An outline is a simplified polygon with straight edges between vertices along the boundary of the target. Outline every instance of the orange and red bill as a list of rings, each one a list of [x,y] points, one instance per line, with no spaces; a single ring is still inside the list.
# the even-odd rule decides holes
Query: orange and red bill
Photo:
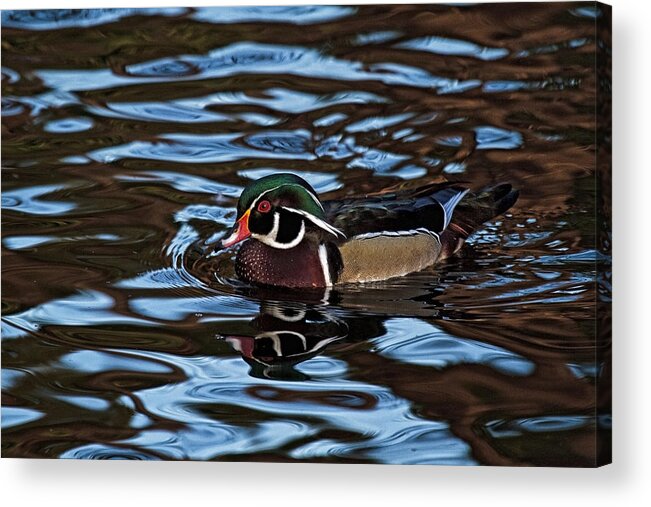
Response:
[[[226,248],[236,244],[250,237],[251,233],[248,226],[250,212],[248,209],[236,223],[234,227],[231,235],[226,238],[222,239],[222,246]]]

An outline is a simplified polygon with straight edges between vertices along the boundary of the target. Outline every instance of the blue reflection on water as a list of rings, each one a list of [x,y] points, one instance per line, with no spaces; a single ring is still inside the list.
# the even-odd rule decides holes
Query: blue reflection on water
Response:
[[[283,113],[300,114],[342,104],[362,104],[385,103],[387,99],[370,92],[351,90],[337,92],[325,95],[315,94],[285,88],[273,87],[264,90],[262,95],[249,95],[244,92],[221,92],[203,96],[175,99],[163,102],[109,102],[105,108],[98,106],[88,106],[88,111],[99,115],[129,118],[139,118],[138,114],[145,113],[144,120],[177,121],[192,121],[221,119],[225,121],[235,117],[234,113],[229,114],[217,113],[206,108],[234,105],[248,105],[265,107]],[[171,119],[163,115],[171,113]]]
[[[2,23],[4,27],[32,30],[47,30],[77,27],[89,27],[114,22],[126,17],[135,15],[148,16],[156,15],[169,16],[177,16],[187,12],[186,8],[119,8],[115,9],[58,9],[36,10],[10,10],[2,11]]]
[[[130,354],[173,364],[182,369],[187,380],[139,391],[135,394],[146,409],[156,417],[183,423],[183,427],[176,431],[142,428],[136,436],[119,443],[137,447],[139,453],[155,452],[170,458],[206,460],[226,455],[255,453],[285,447],[290,449],[289,456],[297,458],[338,456],[374,459],[396,463],[436,463],[475,464],[467,444],[452,434],[445,423],[421,418],[412,412],[411,402],[397,396],[388,388],[329,376],[299,383],[283,381],[266,382],[246,375],[247,365],[238,358],[218,358],[210,356],[180,357],[157,352],[137,353]],[[237,424],[203,412],[203,406],[228,406],[232,410],[242,407],[251,414],[246,424]],[[319,437],[320,432],[333,428],[359,435],[355,440]],[[293,396],[280,404],[276,398],[285,391]],[[83,446],[67,454],[74,455],[83,450]],[[312,437],[310,444],[302,441],[307,437]],[[275,415],[274,419],[268,420],[265,414]],[[320,396],[329,403],[317,402]],[[303,366],[309,369],[310,360]]]
[[[247,42],[239,42],[212,51],[205,55],[186,55],[173,58],[165,58],[126,66],[127,76],[118,76],[108,69],[76,70],[39,70],[34,72],[48,87],[66,91],[88,91],[151,82],[163,82],[173,80],[220,78],[241,74],[269,74],[278,73],[316,78],[337,79],[352,81],[367,80],[379,81],[391,85],[400,85],[435,89],[440,93],[458,93],[481,86],[481,80],[461,80],[435,76],[422,69],[392,62],[380,63],[365,66],[361,62],[339,59],[305,47]]]
[[[483,91],[491,93],[508,92],[512,92],[521,90],[526,89],[530,87],[530,85],[524,82],[520,81],[497,80],[495,81],[488,81],[484,83],[483,87]]]
[[[1,413],[1,425],[3,429],[5,429],[30,423],[43,417],[45,415],[38,410],[20,407],[7,406],[3,405]]]
[[[92,151],[86,155],[90,158],[103,163],[110,163],[129,158],[166,161],[193,164],[230,162],[250,158],[312,160],[316,157],[309,150],[311,135],[308,131],[300,129],[293,131],[264,131],[244,137],[240,134],[162,134],[159,142],[137,141]]]
[[[571,372],[578,378],[587,378],[596,379],[601,373],[603,366],[603,364],[591,362],[592,363],[571,363],[567,365]]]
[[[429,366],[441,369],[458,364],[484,364],[504,373],[523,376],[530,375],[535,369],[534,363],[517,354],[502,348],[473,340],[451,336],[435,326],[426,322],[413,319],[390,319],[384,323],[387,330],[386,335],[373,340],[376,352],[382,355],[407,363]]]
[[[173,372],[170,368],[163,363],[155,360],[150,360],[144,357],[134,357],[130,355],[123,355],[109,351],[83,350],[79,350],[62,356],[59,361],[60,366],[69,369],[85,373],[94,373],[114,371],[140,371],[150,373],[157,373],[164,374]]]
[[[394,31],[380,31],[376,32],[363,33],[356,35],[354,40],[354,44],[358,45],[379,44],[398,38],[402,35],[400,32]]]
[[[156,455],[137,451],[133,449],[125,448],[118,445],[110,445],[98,443],[93,443],[66,450],[58,458],[65,459],[99,459],[122,460],[141,460],[154,461],[162,459]]]
[[[484,60],[496,60],[506,57],[510,52],[504,48],[499,48],[483,47],[468,41],[452,39],[441,37],[430,36],[421,38],[413,39],[396,44],[395,47],[430,52],[442,55],[468,56]]]
[[[596,6],[587,5],[573,9],[570,11],[573,15],[581,17],[585,17],[589,18],[596,19],[602,15],[602,13],[598,7]]]
[[[84,409],[95,411],[104,411],[110,408],[112,406],[108,401],[98,397],[73,395],[56,395],[54,398]]]
[[[11,236],[3,237],[2,244],[6,247],[13,250],[19,250],[28,249],[47,244],[65,242],[90,241],[94,240],[105,241],[116,241],[121,239],[120,236],[112,234],[94,234],[96,235],[72,236],[37,235]]]
[[[61,133],[59,134],[82,132],[91,129],[94,123],[90,118],[81,117],[79,118],[69,118],[51,121],[44,125],[44,131],[51,133]]]
[[[3,339],[28,335],[31,332],[36,332],[44,325],[65,323],[70,326],[88,326],[114,324],[138,324],[150,326],[157,325],[153,322],[130,316],[120,314],[113,311],[114,301],[110,296],[95,290],[85,290],[60,299],[53,299],[22,312],[2,317],[2,322],[9,324],[12,328],[3,329]]]
[[[6,191],[2,192],[2,208],[29,214],[40,215],[59,215],[64,214],[76,208],[76,204],[69,202],[46,200],[40,198],[48,194],[70,188],[69,185],[59,184],[51,184],[34,186]]]
[[[413,116],[413,113],[403,113],[384,117],[378,116],[372,116],[348,125],[345,129],[349,133],[366,132],[374,130],[378,130],[396,125]]]
[[[341,113],[333,113],[328,115],[327,115],[314,121],[314,125],[317,127],[326,127],[331,126],[344,120],[348,118],[348,115]]]
[[[465,172],[466,170],[466,164],[462,162],[450,162],[443,168],[443,172],[447,174],[460,174]]]
[[[353,14],[357,11],[354,7],[327,5],[315,5],[311,6],[240,6],[218,7],[198,7],[190,17],[196,20],[216,24],[230,23],[269,22],[289,23],[301,25],[333,21]]]
[[[134,298],[129,303],[130,308],[140,315],[165,321],[182,321],[190,315],[213,316],[222,316],[226,319],[238,317],[248,317],[253,318],[259,310],[259,306],[254,302],[239,298],[214,295],[216,296],[173,298]]]
[[[588,249],[583,251],[566,254],[552,255],[546,255],[540,256],[532,262],[548,265],[559,265],[575,263],[583,263],[594,264],[598,262],[609,262],[610,258],[602,253],[594,249]]]
[[[515,131],[511,131],[491,126],[482,126],[475,129],[476,134],[477,150],[497,149],[510,150],[522,146],[523,140],[522,134]]]
[[[178,103],[170,102],[166,103],[150,102],[134,103],[109,103],[106,107],[94,106],[87,107],[88,112],[110,118],[131,119],[141,121],[191,123],[222,122],[227,122],[235,120],[232,116],[227,115],[186,106]]]
[[[568,41],[557,43],[540,46],[533,48],[519,51],[516,56],[520,58],[526,57],[533,54],[546,54],[553,53],[565,48],[574,49],[580,48],[588,43],[590,39],[584,38],[578,38],[576,39],[572,39]]]
[[[359,168],[372,169],[379,173],[385,173],[389,172],[399,164],[404,161],[408,160],[412,157],[408,155],[392,153],[377,149],[367,149],[361,156],[354,159],[347,164],[347,168]]]
[[[485,426],[491,436],[495,438],[504,438],[517,437],[527,433],[540,433],[564,431],[568,431],[595,424],[595,417],[591,416],[575,415],[552,415],[548,416],[544,416],[506,420],[496,420],[488,422]]]
[[[118,180],[129,182],[146,183],[150,182],[167,184],[173,188],[182,192],[199,193],[203,193],[220,196],[225,195],[233,197],[237,197],[241,192],[241,188],[194,175],[169,171],[143,171],[137,173],[115,176]]]
[[[135,277],[118,281],[114,285],[120,288],[158,289],[162,286],[170,288],[189,287],[196,287],[196,279],[186,276],[184,271],[173,268],[164,268],[145,272]]]

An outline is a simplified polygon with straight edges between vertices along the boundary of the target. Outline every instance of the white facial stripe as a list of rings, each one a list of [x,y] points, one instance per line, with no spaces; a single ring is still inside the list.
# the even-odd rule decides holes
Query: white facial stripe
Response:
[[[341,231],[332,226],[326,222],[305,211],[286,207],[283,207],[283,209],[299,214],[303,216],[309,220],[315,225],[320,228],[332,234],[337,237],[346,238],[345,234]]]

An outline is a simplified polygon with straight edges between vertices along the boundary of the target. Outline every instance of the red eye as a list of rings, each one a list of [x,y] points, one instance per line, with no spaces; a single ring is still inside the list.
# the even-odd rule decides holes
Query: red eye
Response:
[[[270,201],[264,200],[258,204],[257,209],[258,211],[262,213],[266,213],[270,211],[271,207]]]

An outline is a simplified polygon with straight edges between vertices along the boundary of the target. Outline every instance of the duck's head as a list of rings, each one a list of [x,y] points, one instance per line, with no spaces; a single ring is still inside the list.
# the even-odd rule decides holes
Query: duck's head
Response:
[[[303,179],[293,174],[280,173],[258,179],[245,188],[238,201],[236,222],[230,235],[222,241],[222,247],[229,247],[250,237],[274,248],[287,249],[297,246],[304,238],[307,232],[311,230],[319,231],[336,236],[344,236],[340,231],[327,223],[324,210],[314,189]]]

